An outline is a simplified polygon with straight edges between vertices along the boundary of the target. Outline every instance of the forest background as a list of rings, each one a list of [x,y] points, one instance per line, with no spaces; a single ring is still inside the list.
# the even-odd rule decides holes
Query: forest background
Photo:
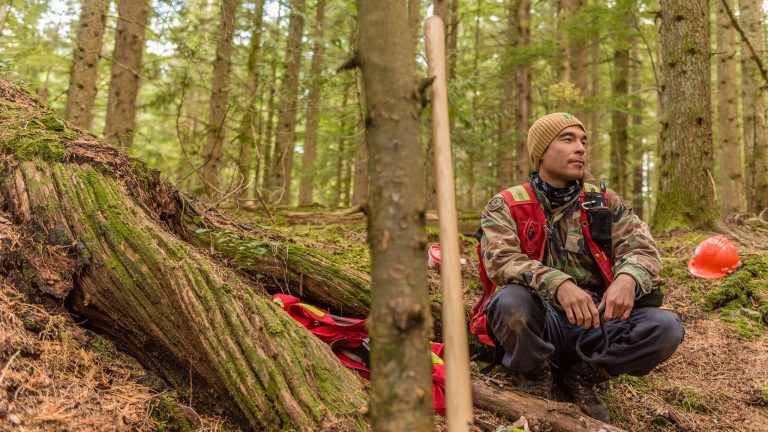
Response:
[[[0,8],[0,75],[23,83],[70,121],[130,150],[184,190],[227,206],[295,205],[340,208],[365,204],[368,178],[365,139],[364,97],[359,70],[345,67],[356,51],[356,9],[353,1],[129,1],[33,1],[6,1]],[[669,191],[702,190],[688,195],[703,204],[701,212],[659,211],[656,228],[713,220],[716,214],[759,212],[768,205],[764,112],[765,87],[763,5],[755,0],[709,2],[710,14],[702,17],[695,38],[709,50],[710,69],[687,71],[711,82],[706,94],[692,93],[670,96],[669,104],[710,110],[698,136],[661,146],[667,121],[661,105],[664,69],[659,2],[632,0],[604,1],[569,0],[533,2],[526,0],[409,2],[418,69],[426,74],[420,30],[421,18],[435,11],[447,21],[450,108],[459,209],[476,215],[495,191],[528,178],[525,132],[535,117],[554,110],[569,110],[583,120],[589,133],[588,163],[591,172],[624,197],[640,216],[649,221],[659,195],[662,164],[682,160],[690,175],[679,187],[667,184]],[[426,126],[423,139],[425,154],[424,179],[429,209],[434,207],[434,187]]]

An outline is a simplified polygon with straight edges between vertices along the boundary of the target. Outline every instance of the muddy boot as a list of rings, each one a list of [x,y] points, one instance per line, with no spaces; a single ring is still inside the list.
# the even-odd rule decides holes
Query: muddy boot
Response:
[[[591,417],[606,423],[610,423],[610,413],[605,403],[596,393],[596,385],[611,378],[602,368],[590,365],[583,361],[581,361],[565,370],[562,377],[562,384],[564,388],[570,395],[573,401],[583,412]]]
[[[510,374],[512,379],[519,390],[526,393],[548,399],[552,399],[553,395],[553,378],[552,367],[549,361],[546,360],[531,371],[526,373],[514,372]]]

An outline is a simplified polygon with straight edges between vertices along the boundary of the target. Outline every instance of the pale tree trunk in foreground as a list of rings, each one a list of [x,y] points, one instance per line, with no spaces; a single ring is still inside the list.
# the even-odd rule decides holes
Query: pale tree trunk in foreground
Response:
[[[358,0],[359,41],[359,62],[362,69],[367,106],[369,159],[370,189],[369,241],[372,259],[372,303],[370,336],[374,348],[371,354],[372,379],[370,396],[372,426],[377,431],[432,431],[431,369],[429,339],[431,320],[427,298],[426,274],[423,264],[425,239],[424,222],[425,199],[420,177],[423,161],[419,139],[419,123],[420,105],[413,92],[418,84],[411,41],[408,28],[408,15],[405,2],[397,0]]]
[[[97,91],[98,71],[98,65],[105,29],[109,0],[83,0],[79,21],[71,70],[66,108],[66,118],[75,125],[90,130],[93,118],[93,109]]]
[[[311,206],[314,201],[314,174],[317,151],[317,138],[319,114],[319,107],[323,84],[323,77],[322,73],[324,46],[323,34],[325,11],[325,0],[318,0],[316,8],[316,16],[313,55],[309,81],[309,93],[307,105],[306,130],[304,141],[304,152],[302,156],[300,189],[299,194],[299,206]]]
[[[215,201],[226,191],[221,191],[220,178],[224,143],[226,139],[226,122],[228,111],[228,102],[233,38],[236,22],[236,16],[239,0],[223,0],[219,21],[219,30],[216,56],[213,66],[213,79],[209,109],[209,116],[206,142],[203,151],[205,163],[201,171],[205,189],[207,196]]]
[[[718,195],[721,202],[721,215],[726,216],[736,213],[743,213],[746,209],[744,182],[744,177],[742,169],[742,153],[739,136],[737,81],[736,34],[729,16],[726,11],[723,2],[727,2],[730,10],[734,10],[733,5],[733,0],[718,0],[716,4],[717,16],[717,64],[718,134],[717,144],[719,149],[720,177],[720,186]]]
[[[145,45],[145,32],[149,21],[150,7],[148,0],[124,0],[119,2],[118,11],[119,15],[116,33],[111,76],[107,106],[107,111],[104,135],[106,140],[113,140],[121,147],[130,148],[133,142],[136,119],[136,108],[138,95],[140,87],[140,75],[143,53]]]

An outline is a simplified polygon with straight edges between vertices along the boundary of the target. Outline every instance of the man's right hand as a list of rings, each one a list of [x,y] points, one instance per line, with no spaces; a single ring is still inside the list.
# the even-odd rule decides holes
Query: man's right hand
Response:
[[[571,281],[565,281],[557,288],[556,297],[565,312],[569,322],[574,325],[582,326],[586,329],[592,327],[599,328],[599,316],[598,311],[593,302],[591,295],[579,287]]]

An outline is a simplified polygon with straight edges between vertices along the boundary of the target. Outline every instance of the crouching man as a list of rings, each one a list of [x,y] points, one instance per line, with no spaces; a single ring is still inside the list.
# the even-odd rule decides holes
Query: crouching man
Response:
[[[501,363],[512,371],[523,390],[548,398],[552,398],[553,376],[557,377],[561,389],[588,415],[606,422],[610,420],[608,408],[595,392],[597,384],[622,374],[645,375],[672,355],[684,338],[684,328],[674,313],[661,309],[660,279],[661,261],[648,226],[640,220],[615,192],[595,183],[584,169],[587,155],[587,135],[583,124],[571,114],[555,113],[539,118],[529,130],[527,144],[530,160],[534,170],[529,183],[510,188],[493,197],[484,211],[481,222],[481,255],[487,276],[500,288],[487,299],[484,308],[488,335],[504,352]],[[604,339],[600,327],[599,310],[604,312],[604,326],[610,344],[604,353]]]

